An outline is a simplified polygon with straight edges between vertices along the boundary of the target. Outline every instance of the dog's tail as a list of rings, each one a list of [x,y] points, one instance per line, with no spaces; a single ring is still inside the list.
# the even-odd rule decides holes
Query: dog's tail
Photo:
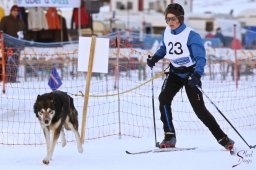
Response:
[[[70,120],[76,130],[78,130],[78,113],[74,105],[73,99],[74,98],[70,97]]]

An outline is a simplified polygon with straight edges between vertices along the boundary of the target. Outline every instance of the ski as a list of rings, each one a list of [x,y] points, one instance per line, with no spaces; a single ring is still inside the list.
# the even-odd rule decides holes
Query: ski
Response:
[[[141,151],[135,152],[131,152],[126,150],[126,153],[132,155],[140,154],[153,153],[168,152],[182,151],[193,150],[194,150],[198,147],[194,147],[180,148],[175,147],[173,148],[158,148],[152,149]]]

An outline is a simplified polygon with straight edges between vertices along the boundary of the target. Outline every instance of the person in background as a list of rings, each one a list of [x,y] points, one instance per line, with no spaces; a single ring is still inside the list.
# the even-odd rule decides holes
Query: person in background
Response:
[[[220,27],[219,26],[216,30],[215,38],[219,38],[222,44],[222,46],[226,46],[225,38],[223,34],[222,35],[222,31]]]
[[[0,30],[4,33],[16,38],[23,39],[24,37],[25,25],[23,21],[19,18],[19,8],[17,5],[13,5],[10,11],[10,15],[3,17],[0,23]],[[6,59],[6,67],[7,81],[10,82],[16,82],[18,67],[19,63],[20,51],[19,47],[16,46],[15,41],[16,40],[11,41],[5,40],[4,43],[5,43]]]
[[[214,28],[213,22],[209,21],[208,21],[204,24],[206,24],[205,27],[206,32],[205,37],[206,39],[210,39],[215,37],[214,33],[213,32],[213,26]]]
[[[216,36],[211,32],[207,32],[207,35],[206,33],[205,38],[214,38]]]
[[[19,7],[16,5],[11,6],[10,15],[3,17],[0,23],[0,30],[2,30],[4,34],[5,33],[14,37],[19,38],[23,38],[24,35],[23,34],[25,30],[25,26],[23,21],[18,17],[19,13]]]
[[[232,149],[234,145],[234,141],[229,138],[222,130],[215,119],[205,106],[202,93],[197,87],[202,87],[201,77],[204,72],[204,68],[206,64],[206,52],[200,35],[189,27],[186,26],[184,22],[184,9],[179,3],[173,3],[168,5],[165,11],[165,18],[167,25],[162,37],[162,43],[160,47],[153,56],[147,59],[147,64],[150,68],[154,67],[157,62],[164,57],[170,60],[170,69],[163,83],[159,98],[161,116],[161,120],[163,123],[163,128],[165,136],[159,147],[162,148],[175,147],[176,143],[176,134],[173,122],[172,121],[172,112],[171,105],[174,97],[180,89],[184,86],[189,100],[192,106],[194,111],[200,120],[206,125],[218,142],[220,144],[228,150]]]

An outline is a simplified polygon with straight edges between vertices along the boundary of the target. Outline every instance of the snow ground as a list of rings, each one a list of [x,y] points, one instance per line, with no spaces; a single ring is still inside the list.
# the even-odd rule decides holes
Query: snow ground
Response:
[[[81,155],[77,152],[75,143],[68,143],[65,148],[61,148],[61,144],[57,144],[52,160],[49,165],[43,165],[42,160],[46,153],[45,145],[39,146],[16,146],[12,147],[8,146],[1,146],[0,158],[0,169],[17,170],[17,169],[36,170],[70,170],[71,168],[75,170],[130,170],[158,170],[162,169],[175,170],[224,170],[255,170],[256,164],[256,149],[248,149],[247,145],[241,140],[238,135],[233,132],[227,132],[236,142],[240,157],[236,155],[232,156],[219,145],[210,133],[198,134],[177,134],[178,142],[176,147],[199,147],[195,150],[191,151],[185,151],[162,153],[152,153],[137,155],[127,155],[124,150],[135,151],[139,151],[152,149],[154,145],[154,137],[151,137],[139,139],[127,137],[123,137],[120,139],[116,136],[90,141],[85,141],[84,147],[84,151]],[[250,130],[240,132],[250,145],[256,144],[255,139],[256,131]],[[161,140],[161,135],[157,136],[159,141]],[[236,167],[232,168],[232,166],[238,164]]]

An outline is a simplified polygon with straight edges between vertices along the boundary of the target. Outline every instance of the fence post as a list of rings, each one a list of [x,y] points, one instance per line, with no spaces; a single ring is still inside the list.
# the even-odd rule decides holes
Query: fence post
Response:
[[[117,49],[116,64],[115,74],[116,78],[116,86],[118,94],[118,113],[119,129],[119,137],[120,139],[122,135],[121,130],[121,121],[120,106],[120,98],[119,89],[120,91],[119,86],[119,77],[120,73],[119,66],[120,48],[120,32],[117,32],[116,43]]]
[[[235,75],[236,87],[237,90],[238,86],[238,81],[239,77],[238,72],[239,71],[238,68],[237,52],[237,46],[236,42],[237,44],[236,33],[236,24],[234,24],[234,36],[233,45],[234,49],[235,61]]]
[[[92,72],[94,56],[96,40],[96,37],[94,36],[92,36],[91,40],[91,44],[89,58],[88,69],[86,77],[86,86],[84,98],[83,113],[82,119],[81,136],[81,140],[82,144],[84,144],[85,132],[86,125],[86,121],[88,106],[89,94],[90,88],[90,84]]]
[[[2,65],[2,79],[3,87],[2,91],[4,95],[6,91],[5,87],[6,81],[6,68],[5,53],[4,38],[3,32],[1,31],[0,30],[0,35],[1,51],[2,59],[0,64]]]

